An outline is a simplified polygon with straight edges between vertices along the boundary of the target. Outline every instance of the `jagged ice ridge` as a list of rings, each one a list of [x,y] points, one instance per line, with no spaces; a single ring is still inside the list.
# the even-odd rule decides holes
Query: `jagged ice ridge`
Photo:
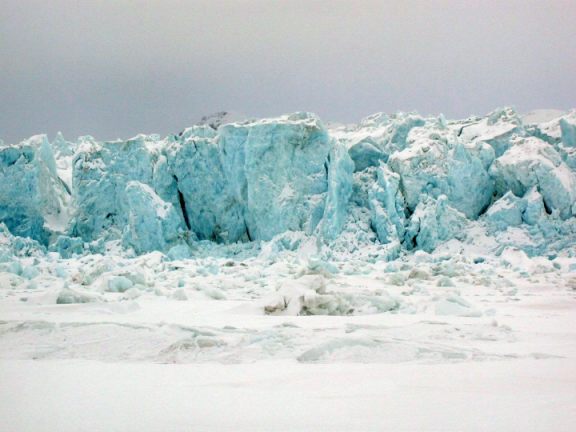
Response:
[[[497,249],[512,245],[531,255],[550,254],[576,243],[576,110],[542,121],[521,116],[508,107],[485,116],[453,121],[415,114],[373,115],[354,125],[327,125],[311,113],[297,113],[276,118],[230,122],[206,119],[200,124],[164,138],[154,135],[139,135],[126,141],[100,142],[87,135],[69,143],[60,134],[50,143],[46,135],[35,136],[16,145],[0,146],[0,220],[13,235],[35,241],[35,248],[57,252],[63,257],[101,252],[115,242],[136,255],[158,250],[175,259],[188,257],[208,242],[234,246],[261,241],[270,242],[272,250],[293,249],[313,244],[324,258],[336,259],[354,253],[387,261],[415,248],[430,252],[451,239],[472,243],[478,228],[496,239]]]

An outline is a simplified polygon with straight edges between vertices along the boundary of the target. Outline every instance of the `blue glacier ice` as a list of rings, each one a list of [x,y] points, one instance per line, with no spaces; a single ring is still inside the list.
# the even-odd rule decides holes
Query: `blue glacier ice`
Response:
[[[572,147],[572,148],[576,147],[576,123],[572,123],[564,119],[560,119],[559,122],[561,130],[562,142],[568,147]]]
[[[469,218],[474,219],[489,205],[493,191],[493,181],[485,168],[486,163],[476,152],[469,149],[461,142],[453,130],[444,127],[439,122],[428,127],[419,127],[412,129],[408,136],[408,145],[406,149],[392,154],[389,160],[389,165],[392,170],[400,175],[400,187],[405,198],[407,207],[410,211],[414,211],[423,193],[435,198],[441,195],[446,195],[451,206],[465,214]]]
[[[329,241],[336,239],[344,227],[348,213],[347,209],[350,198],[352,194],[354,164],[347,150],[344,145],[338,142],[334,142],[329,156],[329,166],[327,176],[328,183],[327,196],[325,202],[321,225],[321,234],[324,239]]]
[[[268,240],[286,231],[302,231],[311,234],[319,223],[323,215],[328,183],[329,156],[331,148],[330,141],[327,131],[316,116],[305,113],[300,113],[273,120],[261,120],[236,127],[243,130],[237,131],[237,139],[243,140],[241,145],[235,144],[234,149],[242,154],[236,155],[232,149],[225,157],[240,158],[243,162],[243,169],[235,168],[231,178],[235,190],[240,193],[239,199],[243,206],[246,228],[251,239]]]
[[[63,230],[68,218],[69,195],[65,185],[57,175],[55,162],[51,147],[46,135],[37,135],[17,145],[0,148],[0,220],[16,235],[35,239],[47,246],[54,233]]]
[[[360,124],[354,129],[352,134],[348,133],[342,137],[348,148],[349,153],[355,165],[355,171],[362,171],[371,166],[378,166],[380,160],[386,162],[392,153],[404,149],[407,144],[407,137],[412,128],[425,125],[425,121],[422,117],[414,113],[400,113],[390,116],[383,113],[377,113],[362,120]],[[335,136],[340,136],[337,130]]]
[[[464,121],[458,133],[464,140],[471,142],[480,142],[490,145],[494,150],[496,157],[501,156],[511,145],[511,139],[520,136],[525,136],[526,132],[520,116],[511,107],[506,107],[494,111],[485,117],[481,118],[475,118]]]
[[[85,250],[85,243],[82,238],[76,237],[70,237],[66,235],[60,235],[50,246],[50,251],[57,252],[64,258],[70,258],[76,255],[82,255]]]
[[[479,225],[501,245],[523,248],[530,255],[564,247],[576,240],[576,111],[561,113],[543,122],[527,120],[510,108],[502,108],[484,116],[451,121],[440,117],[424,117],[414,113],[375,114],[354,125],[326,125],[312,113],[295,113],[274,118],[245,120],[218,116],[163,138],[157,135],[140,135],[127,140],[104,142],[85,136],[69,142],[59,133],[51,143],[45,135],[37,135],[17,145],[0,144],[0,221],[10,233],[9,242],[25,250],[57,252],[62,258],[105,251],[109,241],[140,254],[159,250],[172,260],[186,259],[220,244],[231,253],[242,245],[269,242],[268,252],[317,246],[329,257],[361,252],[371,259],[391,259],[416,248],[430,253],[447,240],[472,241]],[[509,235],[511,228],[523,231],[522,237]],[[530,239],[530,245],[514,243],[519,238]]]
[[[562,218],[566,219],[572,216],[572,210],[576,197],[576,173],[564,163],[560,154],[548,143],[535,137],[517,138],[511,147],[501,156],[495,160],[490,169],[490,173],[495,180],[496,190],[502,194],[509,190],[518,196],[522,196],[530,189],[535,186],[543,197],[544,203],[550,211],[558,211]]]
[[[409,221],[405,234],[405,241],[407,248],[416,247],[427,252],[432,252],[441,242],[455,238],[464,238],[465,228],[468,220],[464,214],[453,208],[449,204],[449,200],[445,195],[441,195],[436,199],[429,196],[425,195],[416,208]]]
[[[99,236],[110,238],[120,235],[128,220],[128,215],[125,209],[125,190],[129,181],[138,181],[145,184],[152,184],[154,166],[158,156],[158,151],[155,147],[159,137],[139,135],[131,140],[100,143],[88,136],[79,138],[79,144],[73,160],[73,184],[72,193],[74,205],[74,215],[71,227],[72,235],[80,237],[87,241],[96,240]]]
[[[184,229],[181,219],[174,206],[162,200],[150,186],[136,181],[130,181],[125,188],[127,223],[123,232],[122,241],[127,247],[131,247],[138,253],[150,252],[156,250],[165,250],[169,246],[175,245],[182,236]]]
[[[486,212],[486,219],[492,229],[499,230],[504,230],[508,227],[518,226],[523,223],[523,215],[526,210],[527,204],[525,200],[516,196],[509,190],[505,195],[496,201]]]
[[[225,242],[245,241],[245,228],[241,206],[232,193],[223,166],[219,146],[213,129],[205,126],[186,129],[179,140],[172,140],[166,144],[163,152],[166,157],[166,164],[157,169],[156,182],[158,193],[163,199],[171,201],[181,212],[183,220],[198,239]],[[160,188],[158,177],[164,177]]]
[[[537,187],[535,185],[525,194],[523,198],[526,203],[526,206],[523,213],[522,218],[525,223],[531,225],[535,225],[542,220],[543,217],[545,217],[546,213],[542,196],[538,191]]]
[[[369,193],[369,203],[371,214],[371,223],[381,243],[389,243],[393,241],[400,241],[404,236],[406,221],[404,197],[400,191],[400,175],[391,171],[385,164],[377,170],[377,180],[373,185]]]

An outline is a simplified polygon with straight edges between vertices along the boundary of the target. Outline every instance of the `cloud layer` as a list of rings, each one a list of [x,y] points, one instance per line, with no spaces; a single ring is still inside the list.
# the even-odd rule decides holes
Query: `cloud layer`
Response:
[[[0,1],[0,137],[11,143],[43,131],[52,135],[60,130],[71,140],[81,134],[91,134],[101,139],[126,138],[139,132],[164,134],[178,131],[197,120],[201,115],[221,110],[233,110],[256,116],[269,116],[297,110],[314,111],[326,120],[355,121],[372,112],[407,110],[458,117],[484,113],[499,105],[512,105],[521,111],[551,107],[564,109],[576,106],[576,3],[572,1],[273,1],[216,0],[202,1],[78,1],[68,0],[34,1]]]

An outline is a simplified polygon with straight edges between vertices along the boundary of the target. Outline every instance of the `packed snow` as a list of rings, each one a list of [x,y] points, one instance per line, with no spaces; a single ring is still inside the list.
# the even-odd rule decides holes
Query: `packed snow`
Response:
[[[573,430],[576,419],[576,111],[542,110],[523,116],[506,107],[484,116],[455,121],[409,113],[375,114],[352,126],[326,125],[310,112],[256,120],[221,112],[168,138],[144,134],[125,141],[100,142],[88,135],[69,142],[59,133],[51,143],[45,134],[0,149],[0,417],[11,431],[320,430]]]

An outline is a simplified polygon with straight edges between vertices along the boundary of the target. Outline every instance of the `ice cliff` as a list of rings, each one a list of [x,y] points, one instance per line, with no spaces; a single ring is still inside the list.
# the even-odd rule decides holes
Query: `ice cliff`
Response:
[[[501,246],[514,245],[531,254],[544,254],[576,240],[576,110],[544,120],[520,116],[511,108],[498,109],[486,116],[454,121],[415,114],[373,115],[352,126],[327,126],[314,114],[298,113],[269,119],[232,121],[223,115],[166,137],[140,135],[125,141],[101,142],[87,136],[68,143],[60,134],[51,142],[42,134],[15,145],[0,146],[0,218],[12,235],[35,240],[39,246],[66,256],[104,250],[112,241],[137,254],[159,251],[176,256],[193,255],[195,246],[207,242],[230,245],[271,240],[276,248],[295,248],[309,243],[329,254],[364,252],[375,258],[391,259],[408,250],[419,249],[430,252],[451,239],[472,243],[478,230],[483,230]]]

